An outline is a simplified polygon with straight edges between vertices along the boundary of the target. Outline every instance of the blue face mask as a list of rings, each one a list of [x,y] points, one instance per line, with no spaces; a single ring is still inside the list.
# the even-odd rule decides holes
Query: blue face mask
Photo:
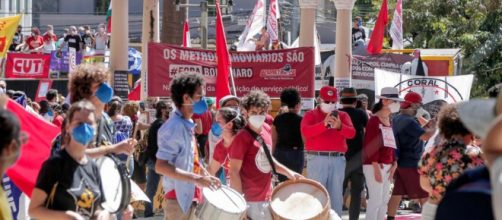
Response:
[[[94,136],[94,128],[89,124],[85,123],[81,123],[81,124],[73,129],[71,134],[73,139],[77,142],[85,146],[90,143]]]
[[[96,96],[100,101],[101,102],[105,104],[112,100],[113,94],[113,90],[111,86],[106,83],[102,83],[97,90],[95,94]]]
[[[361,27],[362,25],[362,21],[358,21],[358,26]]]
[[[211,130],[214,135],[218,137],[222,134],[222,129],[220,125],[218,124],[220,123],[213,123],[211,127]]]
[[[208,107],[206,102],[205,97],[201,97],[200,101],[193,103],[193,112],[196,114],[201,114],[207,111]]]

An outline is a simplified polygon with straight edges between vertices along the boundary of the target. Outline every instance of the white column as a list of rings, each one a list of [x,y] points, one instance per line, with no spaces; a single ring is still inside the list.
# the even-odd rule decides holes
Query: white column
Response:
[[[335,70],[331,72],[334,75],[335,85],[339,89],[347,87],[351,87],[352,44],[351,34],[352,22],[352,10],[354,6],[355,0],[334,0],[337,11],[336,28],[336,38],[335,59],[331,62],[334,62]]]
[[[159,18],[159,0],[143,0],[143,13],[142,36],[142,58],[141,81],[141,100],[146,100],[147,96],[147,85],[148,77],[147,79],[148,65],[148,42],[160,42],[160,36],[159,29],[160,31]]]
[[[129,1],[117,0],[112,0],[112,11],[113,9],[112,18],[111,45],[110,48],[111,53],[110,56],[110,68],[112,72],[111,80],[113,85],[113,76],[114,71],[128,71],[128,48],[129,44],[128,33],[129,33],[128,26],[128,5]]]
[[[1,13],[2,13],[1,17],[4,17],[9,16],[10,12],[10,0],[1,0]]]
[[[10,0],[11,2],[11,14],[14,15],[18,14],[17,4],[17,0]]]
[[[299,47],[314,47],[315,23],[316,16],[316,12],[318,1],[316,0],[300,0],[300,24]]]

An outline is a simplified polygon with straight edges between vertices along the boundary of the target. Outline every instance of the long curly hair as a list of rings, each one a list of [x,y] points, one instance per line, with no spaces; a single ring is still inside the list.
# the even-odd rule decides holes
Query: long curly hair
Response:
[[[82,64],[77,66],[76,70],[70,73],[70,77],[68,89],[70,93],[70,100],[72,104],[81,100],[88,99],[93,95],[92,89],[92,84],[96,83],[100,84],[108,81],[110,73],[109,70],[102,65],[98,64]]]

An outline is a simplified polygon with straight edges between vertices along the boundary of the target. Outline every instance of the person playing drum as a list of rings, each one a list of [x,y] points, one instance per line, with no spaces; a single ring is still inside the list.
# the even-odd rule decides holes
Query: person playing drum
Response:
[[[111,101],[113,94],[113,90],[107,82],[110,74],[109,70],[102,65],[90,64],[80,64],[71,75],[68,85],[70,102],[73,103],[83,100],[91,101],[95,108],[96,125],[97,124],[92,146],[91,146],[85,150],[86,154],[92,158],[99,158],[109,154],[130,154],[132,153],[137,142],[135,139],[129,138],[118,143],[112,145],[116,131],[112,120],[104,110],[106,104]],[[132,218],[133,209],[132,206],[128,206],[128,212]]]
[[[66,135],[63,143],[65,147],[54,156],[44,162],[38,176],[35,187],[33,191],[29,208],[29,214],[32,218],[39,219],[87,219],[96,217],[99,219],[108,219],[112,216],[109,212],[102,209],[101,205],[104,201],[103,192],[101,185],[101,180],[96,163],[87,156],[85,151],[92,142],[96,128],[96,124],[95,107],[89,101],[82,101],[74,103],[70,109],[68,118],[69,122],[66,127]]]
[[[271,219],[272,217],[268,208],[272,192],[272,176],[273,166],[275,166],[277,172],[286,176],[290,179],[299,179],[304,177],[289,169],[275,160],[272,156],[266,153],[270,154],[272,144],[271,129],[269,125],[265,124],[266,114],[271,102],[269,96],[261,91],[252,91],[242,99],[242,107],[245,108],[247,120],[250,123],[236,135],[229,149],[230,165],[230,186],[240,193],[243,193],[247,203],[248,203],[247,216],[252,219],[256,220]],[[273,160],[272,165],[268,158]],[[268,150],[263,147],[264,143]],[[263,139],[259,142],[257,138]]]
[[[211,159],[209,164],[208,171],[211,175],[215,176],[219,169],[223,166],[225,172],[225,176],[228,183],[229,175],[228,177],[229,160],[228,155],[229,147],[238,131],[245,126],[245,120],[241,114],[237,110],[227,107],[219,109],[216,115],[215,119],[218,127],[222,130],[221,135],[222,139],[216,144],[213,155]]]
[[[161,127],[158,132],[158,150],[156,155],[157,159],[155,171],[163,176],[163,183],[166,201],[166,205],[164,208],[165,219],[170,219],[182,220],[194,217],[196,203],[200,201],[201,197],[200,187],[208,187],[215,189],[221,185],[219,179],[209,175],[202,175],[196,172],[201,167],[193,165],[198,162],[197,149],[197,142],[195,138],[194,131],[195,124],[191,118],[194,113],[200,114],[207,110],[207,103],[205,102],[204,93],[205,87],[202,75],[192,74],[179,74],[172,80],[170,88],[172,100],[177,109],[175,113]]]

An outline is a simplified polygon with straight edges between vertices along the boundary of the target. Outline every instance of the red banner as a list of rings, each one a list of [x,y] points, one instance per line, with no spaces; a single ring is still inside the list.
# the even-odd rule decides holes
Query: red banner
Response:
[[[249,52],[230,52],[230,56],[237,95],[242,96],[253,90],[261,90],[267,93],[271,97],[278,98],[283,89],[288,88],[294,88],[298,90],[303,98],[314,98],[314,48],[297,48],[293,49]],[[149,43],[148,48],[148,84],[147,92],[148,96],[159,96],[164,97],[170,95],[169,86],[170,82],[176,74],[183,73],[198,73],[204,76],[206,84],[206,96],[216,96],[215,88],[217,69],[217,59],[215,51],[180,47],[165,44],[155,43]]]
[[[8,53],[7,57],[5,73],[6,78],[48,78],[49,74],[50,64],[50,54],[36,54],[14,53]]]

